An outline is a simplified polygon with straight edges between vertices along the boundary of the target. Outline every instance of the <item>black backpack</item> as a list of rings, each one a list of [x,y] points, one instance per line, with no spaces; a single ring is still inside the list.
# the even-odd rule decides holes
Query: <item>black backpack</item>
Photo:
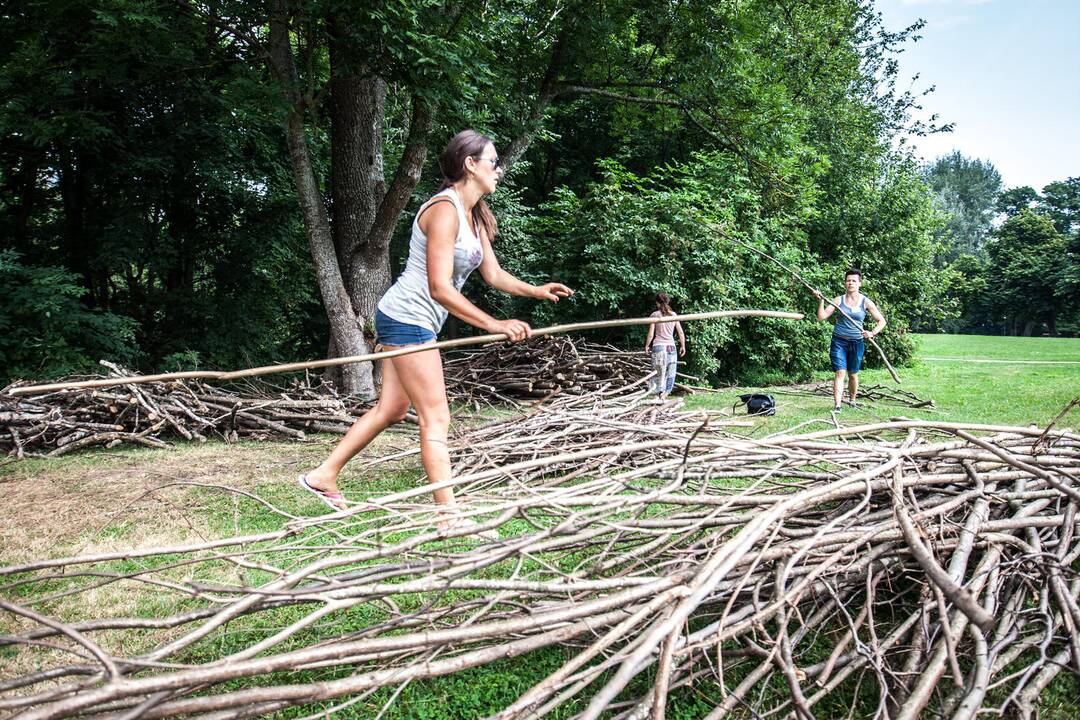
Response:
[[[752,393],[739,395],[740,402],[746,404],[748,415],[758,415],[771,416],[775,414],[776,410],[774,396],[767,394]]]

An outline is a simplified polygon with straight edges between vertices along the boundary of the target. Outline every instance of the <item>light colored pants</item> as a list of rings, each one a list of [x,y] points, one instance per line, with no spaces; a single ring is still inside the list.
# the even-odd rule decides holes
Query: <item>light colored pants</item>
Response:
[[[652,365],[658,374],[653,383],[653,393],[669,393],[673,390],[677,368],[677,353],[674,346],[652,345]]]

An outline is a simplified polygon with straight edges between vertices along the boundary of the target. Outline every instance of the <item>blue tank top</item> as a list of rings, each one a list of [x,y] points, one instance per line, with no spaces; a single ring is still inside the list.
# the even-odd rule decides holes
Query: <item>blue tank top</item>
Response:
[[[854,308],[849,307],[844,301],[844,296],[840,296],[838,305],[853,319],[859,323],[858,327],[844,314],[837,312],[838,318],[834,326],[833,335],[840,338],[850,340],[863,340],[861,325],[865,322],[866,315],[865,304],[866,297],[861,295],[858,307]]]

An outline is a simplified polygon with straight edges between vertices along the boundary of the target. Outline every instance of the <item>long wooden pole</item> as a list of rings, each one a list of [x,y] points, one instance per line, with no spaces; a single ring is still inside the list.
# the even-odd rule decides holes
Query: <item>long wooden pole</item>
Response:
[[[813,292],[820,294],[824,301],[835,308],[859,329],[863,329],[863,323],[856,320],[839,305],[832,302],[826,294],[822,293],[809,283],[798,273],[780,261],[768,254],[730,235],[715,225],[710,225],[714,230],[726,239],[764,257],[778,265],[790,274],[802,284]],[[866,338],[879,354],[893,379],[897,384],[901,384],[901,380],[884,352],[872,337]]]
[[[122,385],[190,379],[225,380],[328,367],[390,358],[435,349],[444,349],[486,344],[508,340],[508,335],[498,333],[405,347],[394,350],[314,361],[259,367],[236,371],[190,371],[121,378],[109,378],[85,381],[24,386],[10,389],[8,395],[25,395],[64,390],[109,387]],[[759,310],[731,310],[656,317],[635,318],[556,325],[532,330],[533,337],[595,329],[679,321],[690,321],[729,317],[765,317],[800,320],[805,316],[799,313]]]

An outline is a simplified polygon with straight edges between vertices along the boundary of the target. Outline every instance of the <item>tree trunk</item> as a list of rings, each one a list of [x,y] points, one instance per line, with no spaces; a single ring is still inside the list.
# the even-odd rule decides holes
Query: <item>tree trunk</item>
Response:
[[[424,104],[415,98],[406,147],[390,187],[385,184],[383,153],[383,128],[387,87],[385,81],[372,75],[363,77],[341,70],[334,76],[331,87],[332,137],[331,153],[333,214],[333,238],[342,269],[344,282],[359,323],[370,327],[378,300],[390,285],[389,245],[395,225],[418,183],[427,151],[427,139],[431,126],[430,116]],[[337,53],[331,52],[332,73]]]
[[[60,165],[59,182],[63,211],[63,235],[66,252],[71,267],[81,278],[87,293],[85,301],[88,306],[97,307],[99,297],[95,283],[95,273],[93,267],[93,258],[95,254],[94,242],[91,234],[86,232],[85,219],[87,200],[86,175],[87,169],[81,156],[76,150],[65,148],[60,150]]]
[[[276,0],[270,24],[271,65],[291,106],[286,122],[286,138],[300,205],[315,268],[317,281],[329,321],[332,341],[342,355],[363,355],[368,349],[363,337],[362,329],[343,283],[326,208],[321,197],[309,154],[302,112],[301,100],[297,87],[297,73],[290,43],[286,9],[283,0]],[[344,366],[341,377],[342,391],[348,394],[371,396],[375,391],[371,378],[370,367],[368,363],[365,371],[357,365]]]
[[[538,90],[537,97],[521,130],[521,134],[507,145],[500,154],[505,166],[509,169],[515,164],[531,145],[536,132],[540,127],[548,109],[558,93],[558,84],[560,74],[569,61],[569,44],[568,40],[576,25],[572,22],[566,22],[553,47],[548,65]]]
[[[16,152],[22,155],[22,161],[17,170],[10,179],[4,178],[9,182],[4,192],[13,198],[14,213],[13,234],[13,246],[24,253],[29,246],[30,232],[30,224],[37,193],[37,180],[40,163],[40,153],[19,147]]]
[[[354,249],[362,243],[374,219],[375,209],[384,191],[382,146],[386,85],[382,79],[372,75],[362,76],[338,68],[338,51],[334,42],[330,44],[331,72],[330,100],[331,120],[331,183],[332,237],[344,285],[358,325],[369,330],[364,336],[365,347],[371,348],[374,342],[371,324],[376,303],[389,284],[389,265],[387,260],[384,268],[355,268]],[[375,386],[371,363],[364,363],[359,369],[367,385]],[[358,290],[352,279],[357,272],[363,273]],[[336,351],[336,343],[331,342],[331,350]],[[337,375],[335,368],[328,374]]]
[[[339,262],[346,278],[352,275],[353,250],[362,244],[374,221],[376,209],[385,192],[382,145],[386,95],[386,82],[374,75],[360,76],[343,72],[332,78],[330,94],[331,106],[331,187],[334,241],[338,251]],[[331,45],[331,66],[333,71],[335,54]]]

